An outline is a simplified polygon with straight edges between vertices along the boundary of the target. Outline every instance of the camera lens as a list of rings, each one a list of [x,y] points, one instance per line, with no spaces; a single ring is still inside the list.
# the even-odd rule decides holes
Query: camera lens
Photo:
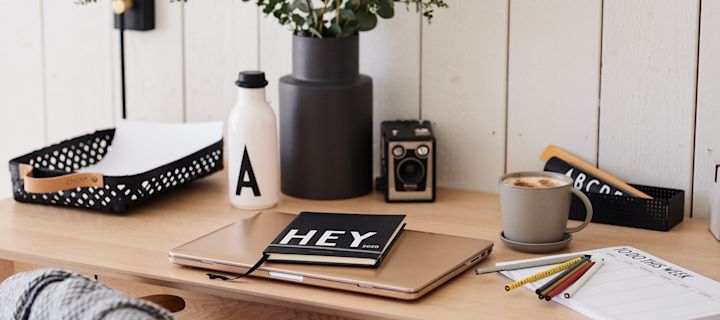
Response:
[[[408,184],[418,184],[422,179],[424,175],[425,170],[424,166],[418,159],[414,158],[406,158],[400,162],[397,168],[397,175],[401,182]]]

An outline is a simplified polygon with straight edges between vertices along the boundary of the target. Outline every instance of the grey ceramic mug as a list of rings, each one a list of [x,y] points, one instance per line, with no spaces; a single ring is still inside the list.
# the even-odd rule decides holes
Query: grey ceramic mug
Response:
[[[582,230],[591,221],[593,213],[592,205],[586,195],[572,187],[573,180],[569,177],[559,173],[547,172],[517,172],[502,176],[499,180],[499,187],[501,211],[504,235],[507,239],[519,242],[532,243],[548,243],[562,241],[565,233],[573,233]],[[520,177],[546,177],[555,179],[564,182],[561,186],[545,188],[528,188],[509,185],[504,183],[506,179]],[[583,202],[587,212],[585,221],[575,227],[567,227],[572,194],[578,196]]]

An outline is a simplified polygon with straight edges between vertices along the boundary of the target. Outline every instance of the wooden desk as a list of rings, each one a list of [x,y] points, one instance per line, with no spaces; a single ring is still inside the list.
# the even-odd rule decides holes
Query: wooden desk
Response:
[[[540,314],[555,318],[580,318],[579,314],[557,304],[541,302],[527,290],[516,290],[508,293],[503,290],[506,279],[496,274],[477,276],[470,270],[418,301],[408,302],[262,279],[250,278],[239,283],[211,281],[201,271],[179,267],[168,262],[167,256],[169,249],[254,213],[233,209],[226,199],[226,181],[224,171],[150,203],[126,216],[117,216],[77,210],[17,203],[10,199],[0,201],[0,259],[32,264],[57,266],[127,280],[153,284],[224,297],[356,318],[476,319],[484,315],[493,318],[530,318]],[[500,261],[526,258],[534,256],[511,251],[501,243],[498,236],[501,229],[498,195],[455,190],[439,190],[437,203],[430,204],[386,204],[379,193],[349,200],[316,202],[284,197],[276,210],[295,213],[305,210],[357,212],[402,212],[408,215],[407,228],[412,229],[488,239],[496,243],[494,253],[480,266],[488,266]],[[597,224],[591,224],[577,235],[566,252],[620,245],[630,245],[720,281],[720,244],[708,233],[706,220],[687,219],[668,233]]]

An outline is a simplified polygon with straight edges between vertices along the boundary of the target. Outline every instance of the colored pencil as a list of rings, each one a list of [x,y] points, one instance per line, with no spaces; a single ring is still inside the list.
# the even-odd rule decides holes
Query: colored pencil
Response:
[[[522,279],[511,283],[505,286],[505,290],[508,291],[523,285],[527,283],[533,282],[551,275],[557,273],[566,269],[578,261],[583,260],[579,256],[563,263],[553,267],[544,270],[535,274]]]
[[[575,294],[604,263],[604,260],[600,260],[595,262],[595,263],[587,272],[565,291],[564,296],[566,299],[569,298]]]
[[[542,266],[560,263],[564,262],[577,257],[584,257],[587,255],[581,254],[579,255],[575,255],[559,257],[552,257],[545,259],[540,259],[531,261],[521,262],[485,268],[479,268],[475,270],[475,274],[477,275],[494,272],[515,270],[533,267]]]
[[[562,272],[546,283],[537,289],[535,291],[536,294],[540,295],[540,293],[549,287],[554,283],[566,276],[566,275],[579,266],[584,262],[589,260],[590,256],[585,256],[582,260],[574,264]]]
[[[583,267],[587,264],[591,263],[590,261],[584,260],[586,261],[581,261],[580,265],[575,267],[566,274],[563,277],[552,283],[549,286],[538,293],[538,298],[543,300],[545,296],[563,282],[577,272]]]
[[[594,263],[586,264],[571,276],[565,280],[561,283],[555,288],[547,294],[545,296],[545,300],[549,301],[550,300],[557,295],[561,293],[565,290],[584,274],[584,273],[594,265]]]

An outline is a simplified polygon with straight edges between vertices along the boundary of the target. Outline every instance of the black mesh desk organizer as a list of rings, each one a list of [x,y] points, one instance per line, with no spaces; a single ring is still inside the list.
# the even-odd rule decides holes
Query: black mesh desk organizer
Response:
[[[94,164],[103,159],[112,145],[115,129],[106,129],[64,141],[13,159],[9,161],[14,199],[21,202],[83,208],[114,213],[122,213],[142,203],[197,179],[204,177],[223,168],[223,139],[185,157],[149,171],[134,175],[124,176],[103,176],[104,187],[77,188],[49,193],[29,193],[25,191],[24,182],[20,175],[19,164],[32,164],[34,178],[55,177],[70,174],[81,168]]]
[[[684,214],[684,198],[685,194],[683,190],[672,189],[631,184],[634,187],[650,195],[654,199],[645,199],[628,196],[619,196],[589,192],[585,192],[593,205],[594,211],[592,221],[593,222],[664,231],[668,231],[683,220]],[[579,198],[573,196],[571,205],[570,218],[576,220],[585,220],[585,209]]]

